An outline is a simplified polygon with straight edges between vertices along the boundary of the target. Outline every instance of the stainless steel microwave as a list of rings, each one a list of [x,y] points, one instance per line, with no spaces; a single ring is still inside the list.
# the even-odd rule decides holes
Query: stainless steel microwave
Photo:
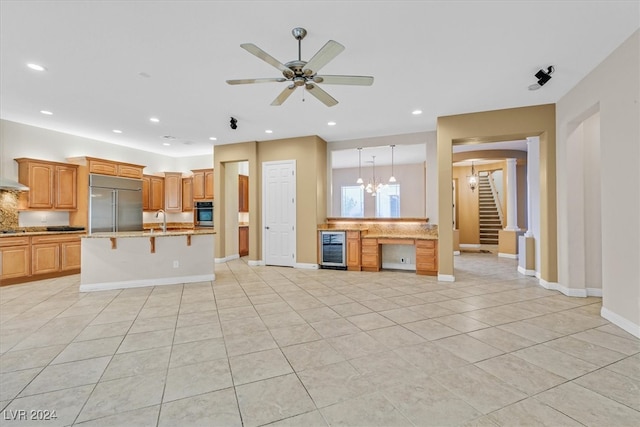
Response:
[[[198,227],[214,227],[214,221],[213,210],[214,206],[212,201],[196,201],[194,207],[195,225]]]

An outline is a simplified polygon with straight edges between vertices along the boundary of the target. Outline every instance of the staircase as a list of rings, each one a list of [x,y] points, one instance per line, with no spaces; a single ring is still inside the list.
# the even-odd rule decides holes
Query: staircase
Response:
[[[480,244],[498,245],[498,231],[502,229],[502,224],[494,196],[493,195],[488,175],[482,172],[479,176],[479,183],[478,187],[479,195],[479,224]]]

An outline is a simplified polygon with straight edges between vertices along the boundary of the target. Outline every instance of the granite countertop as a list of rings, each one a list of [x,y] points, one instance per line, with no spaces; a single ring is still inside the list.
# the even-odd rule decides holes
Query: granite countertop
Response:
[[[0,233],[0,238],[9,237],[34,236],[49,235],[71,235],[76,234],[81,235],[86,234],[86,230],[74,230],[72,231],[26,231],[6,232]]]
[[[319,224],[317,228],[320,231],[332,230],[341,231],[359,231],[368,230],[369,227],[365,225],[354,223],[352,224],[343,223],[339,224]]]
[[[370,234],[361,235],[363,239],[401,239],[424,240],[438,240],[438,236],[437,233],[421,233],[393,234],[368,233]]]
[[[171,230],[166,232],[150,231],[133,231],[111,232],[100,232],[89,234],[82,237],[86,238],[121,238],[152,237],[169,237],[176,236],[199,235],[205,235],[216,234],[215,229],[211,228],[205,229],[197,229]]]

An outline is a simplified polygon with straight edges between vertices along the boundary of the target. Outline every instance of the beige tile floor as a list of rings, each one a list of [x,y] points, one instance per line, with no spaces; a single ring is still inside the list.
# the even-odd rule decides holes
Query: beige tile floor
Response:
[[[216,282],[89,293],[78,293],[79,275],[0,288],[0,404],[2,425],[91,426],[255,426],[269,424],[276,426],[447,426],[452,425],[485,426],[537,425],[640,426],[640,341],[600,317],[600,298],[571,298],[539,287],[534,279],[517,275],[515,262],[486,254],[465,253],[456,259],[456,283],[443,283],[405,271],[372,273],[248,266],[242,259],[216,266]],[[56,418],[45,422],[13,420],[20,417],[45,416],[55,411]]]

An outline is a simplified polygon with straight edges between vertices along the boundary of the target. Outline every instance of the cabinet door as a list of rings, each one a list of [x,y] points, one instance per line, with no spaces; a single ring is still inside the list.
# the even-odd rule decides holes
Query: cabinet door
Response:
[[[146,211],[150,210],[150,177],[148,176],[143,176],[142,181],[142,192],[143,210]]]
[[[77,209],[77,167],[73,166],[65,166],[57,165],[55,168],[55,192],[55,208],[59,209],[72,210]]]
[[[349,270],[360,270],[361,261],[360,232],[358,231],[347,231],[347,258],[346,262]]]
[[[211,170],[205,171],[204,178],[204,187],[205,199],[210,200],[214,199],[214,173],[213,169]]]
[[[117,176],[118,174],[118,165],[115,163],[110,161],[97,159],[90,159],[89,162],[89,172],[97,174]]]
[[[239,255],[241,256],[245,256],[249,254],[249,237],[248,233],[249,229],[248,227],[239,227]]]
[[[118,164],[117,167],[117,172],[118,176],[131,178],[140,179],[143,175],[142,170],[143,172],[143,167],[134,166],[130,165]]]
[[[43,244],[32,245],[31,257],[32,269],[31,273],[34,275],[58,272],[60,268],[60,243],[47,243]]]
[[[438,265],[438,249],[436,240],[416,240],[416,273],[426,275],[437,275]]]
[[[81,263],[81,243],[79,237],[77,241],[65,242],[60,244],[61,255],[61,259],[60,270],[63,271],[78,269],[80,269]]]
[[[193,203],[193,178],[182,178],[182,211],[184,212],[193,211],[194,204]]]
[[[0,248],[0,279],[6,279],[29,276],[30,272],[30,267],[29,262],[30,258],[28,245],[24,246],[4,247]]]
[[[249,184],[248,178],[250,177],[243,175],[239,175],[239,212],[249,212],[248,188]]]
[[[201,200],[205,199],[205,189],[204,176],[204,172],[194,172],[193,177],[193,200]]]
[[[165,173],[164,182],[165,195],[164,208],[167,212],[182,212],[182,173]]]
[[[164,199],[164,179],[160,177],[150,177],[150,198],[149,209],[153,211],[163,209]]]
[[[29,186],[28,199],[28,207],[32,209],[52,209],[54,206],[54,168],[50,165],[42,163],[30,162],[28,165],[28,183],[25,183]]]

